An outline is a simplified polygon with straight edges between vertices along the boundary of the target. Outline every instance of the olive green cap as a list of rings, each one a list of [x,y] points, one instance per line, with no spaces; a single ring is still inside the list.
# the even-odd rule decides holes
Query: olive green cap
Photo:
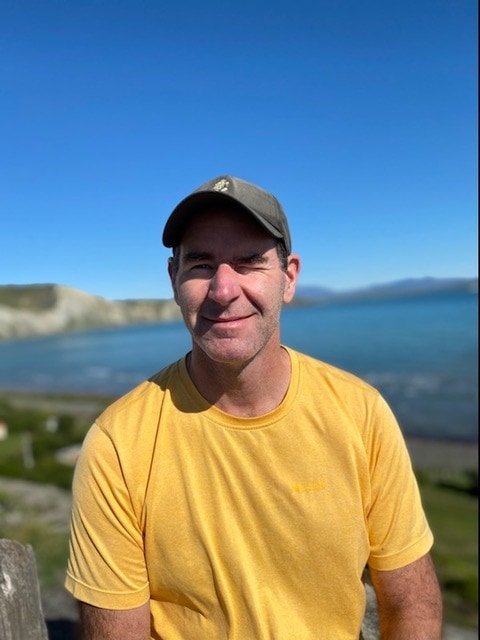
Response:
[[[289,254],[291,253],[291,238],[287,220],[281,204],[272,194],[249,182],[229,175],[218,177],[203,184],[178,204],[168,218],[163,233],[163,244],[167,247],[175,247],[179,245],[188,223],[193,215],[200,210],[204,210],[207,205],[216,203],[235,204],[253,217],[271,236],[283,242]]]

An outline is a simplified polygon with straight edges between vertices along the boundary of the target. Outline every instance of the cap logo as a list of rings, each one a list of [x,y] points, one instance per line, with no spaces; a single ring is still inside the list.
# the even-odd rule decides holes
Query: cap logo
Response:
[[[221,179],[213,185],[212,190],[219,192],[223,192],[228,191],[229,184],[230,184],[228,180],[225,179]]]

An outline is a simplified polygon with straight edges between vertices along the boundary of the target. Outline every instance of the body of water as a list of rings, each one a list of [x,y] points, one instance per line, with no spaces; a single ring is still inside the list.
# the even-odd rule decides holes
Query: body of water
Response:
[[[380,390],[392,407],[405,434],[429,438],[477,441],[478,407],[478,296],[466,293],[453,293],[398,299],[340,303],[310,307],[286,307],[282,320],[282,343],[359,375]],[[0,388],[13,390],[91,393],[119,396],[190,349],[190,340],[182,322],[177,323],[136,326],[0,342]]]

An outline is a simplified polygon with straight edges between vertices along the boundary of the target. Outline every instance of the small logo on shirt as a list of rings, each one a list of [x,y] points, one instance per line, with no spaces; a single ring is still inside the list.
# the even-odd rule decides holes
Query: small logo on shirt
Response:
[[[319,491],[325,489],[325,482],[309,482],[311,483],[297,484],[292,485],[291,489],[293,493],[309,492],[314,491]]]

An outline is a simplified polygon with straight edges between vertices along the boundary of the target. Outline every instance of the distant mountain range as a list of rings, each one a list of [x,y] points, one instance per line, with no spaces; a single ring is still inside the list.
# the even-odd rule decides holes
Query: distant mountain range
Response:
[[[425,277],[423,278],[412,278],[372,285],[367,287],[339,292],[319,286],[298,286],[295,298],[297,303],[314,303],[347,300],[389,298],[432,294],[436,293],[461,291],[474,293],[478,293],[478,278],[441,278]]]
[[[181,318],[179,310],[173,299],[163,300],[127,300],[113,301],[65,286],[54,284],[34,284],[30,285],[0,285],[0,339],[6,339],[44,335],[97,328],[147,323],[176,321]],[[429,278],[407,279],[344,292],[337,292],[318,286],[299,286],[293,304],[298,306],[302,305],[325,304],[344,301],[400,297],[459,291],[478,293],[478,279],[458,278],[443,279]]]

